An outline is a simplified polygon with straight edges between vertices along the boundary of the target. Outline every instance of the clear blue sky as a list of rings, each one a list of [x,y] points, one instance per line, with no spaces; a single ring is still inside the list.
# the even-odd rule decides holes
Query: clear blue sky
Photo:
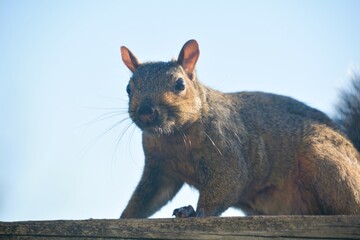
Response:
[[[0,221],[21,220],[54,219],[117,218],[125,206],[140,177],[143,164],[140,131],[133,126],[128,129],[119,142],[120,137],[130,122],[113,126],[126,117],[127,98],[125,90],[130,73],[121,61],[119,51],[120,45],[126,45],[142,60],[169,60],[177,55],[185,41],[193,38],[199,41],[201,54],[197,67],[199,79],[211,87],[224,91],[258,90],[292,96],[331,115],[339,89],[347,85],[349,69],[360,68],[360,1],[341,0],[295,1],[159,1],[37,1],[1,0],[0,8]],[[170,217],[173,208],[189,204],[196,205],[198,193],[186,186],[173,201],[154,217]],[[240,212],[228,211],[227,215],[236,215]]]

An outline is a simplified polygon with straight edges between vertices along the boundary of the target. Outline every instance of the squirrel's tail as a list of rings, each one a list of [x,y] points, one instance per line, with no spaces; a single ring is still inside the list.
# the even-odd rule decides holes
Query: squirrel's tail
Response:
[[[335,120],[342,130],[349,138],[353,143],[360,153],[360,73],[357,74],[353,74],[350,89],[341,92],[340,101],[336,108],[337,112],[337,115]]]

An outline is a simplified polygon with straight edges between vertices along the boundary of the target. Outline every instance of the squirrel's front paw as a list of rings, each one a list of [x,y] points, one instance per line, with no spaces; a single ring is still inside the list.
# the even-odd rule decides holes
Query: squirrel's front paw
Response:
[[[183,206],[185,207],[178,208],[173,211],[173,216],[175,216],[177,218],[183,218],[196,217],[197,215],[197,214],[194,209],[191,205],[187,205],[189,206]]]

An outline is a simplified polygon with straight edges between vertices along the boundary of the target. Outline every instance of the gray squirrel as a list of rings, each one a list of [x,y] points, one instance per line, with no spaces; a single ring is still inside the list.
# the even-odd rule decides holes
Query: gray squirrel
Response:
[[[132,120],[142,131],[143,148],[145,156],[145,164],[142,176],[128,204],[120,218],[145,218],[151,216],[175,196],[185,182],[199,190],[199,198],[195,214],[189,210],[191,206],[175,209],[174,215],[184,217],[196,216],[201,217],[218,216],[230,207],[241,208],[247,215],[312,214],[360,214],[360,78],[353,79],[352,92],[343,94],[336,123],[323,113],[289,97],[269,93],[251,92],[223,93],[205,86],[197,78],[195,66],[200,54],[198,43],[194,40],[189,40],[182,48],[177,60],[165,62],[151,62],[141,63],[131,51],[125,47],[121,47],[122,60],[132,73],[127,89],[129,97],[129,113]]]

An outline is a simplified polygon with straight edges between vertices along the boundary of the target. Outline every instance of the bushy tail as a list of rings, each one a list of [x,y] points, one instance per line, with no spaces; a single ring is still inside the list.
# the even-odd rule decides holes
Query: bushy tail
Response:
[[[336,120],[335,120],[340,127],[353,143],[360,153],[360,73],[357,74],[353,74],[350,89],[341,92],[341,95],[339,103],[336,108],[337,112]]]

